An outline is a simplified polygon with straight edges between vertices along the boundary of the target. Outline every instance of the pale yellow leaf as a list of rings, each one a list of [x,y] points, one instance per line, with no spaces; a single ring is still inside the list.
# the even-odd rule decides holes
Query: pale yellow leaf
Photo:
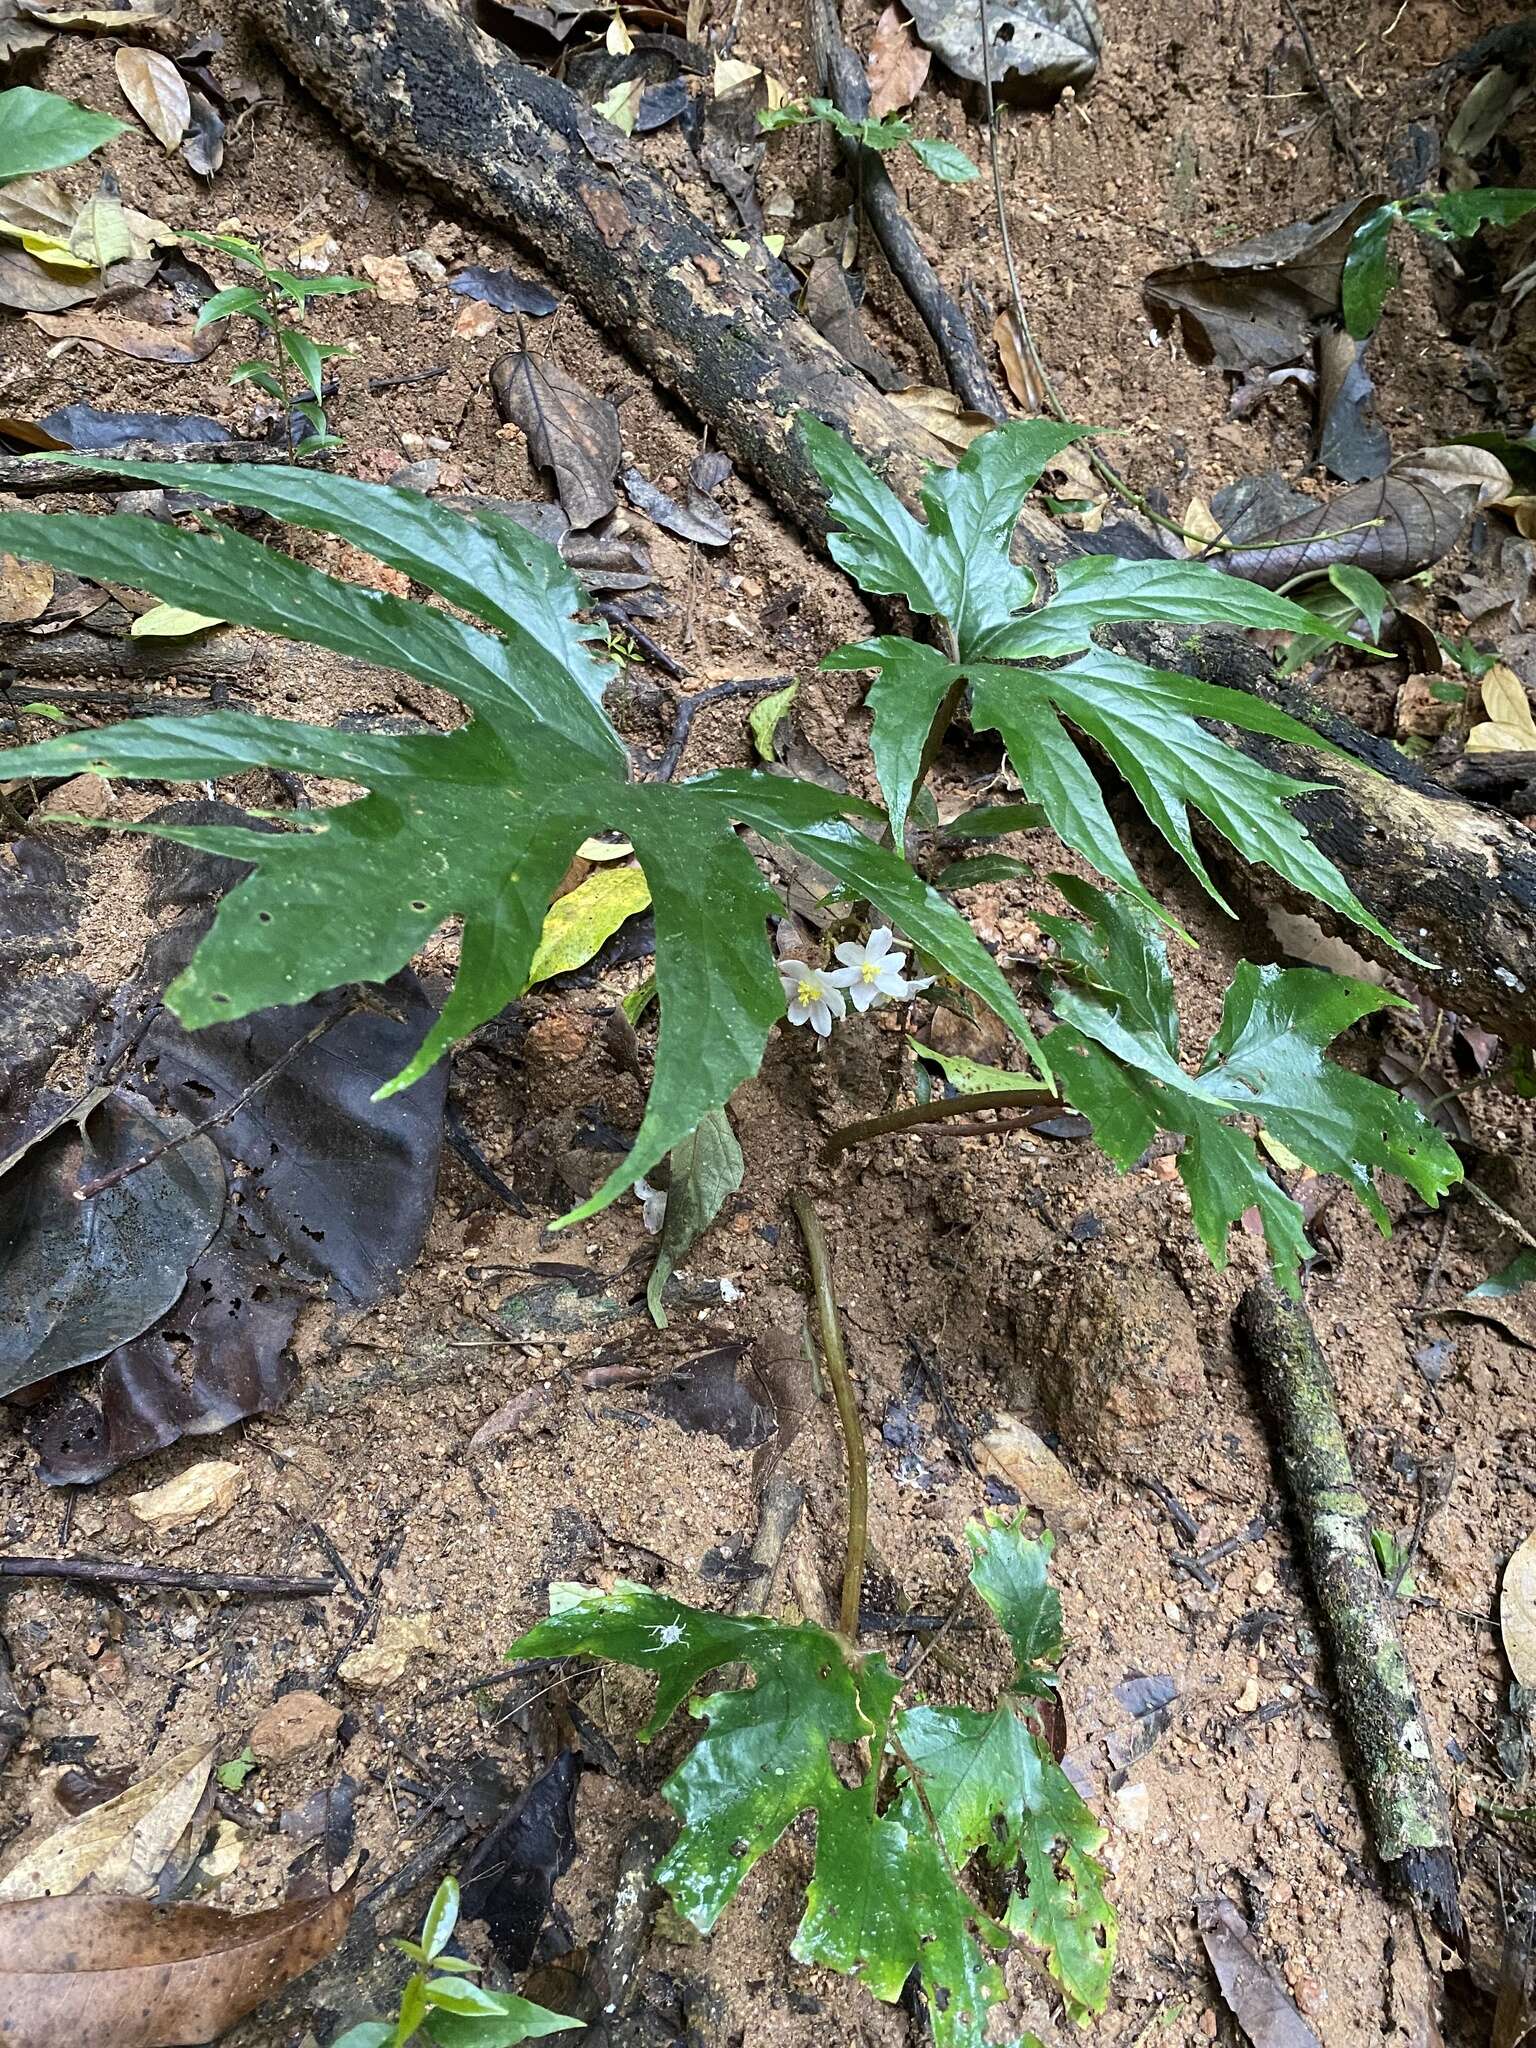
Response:
[[[890,401],[947,447],[961,454],[979,435],[996,424],[989,415],[968,409],[953,392],[941,387],[916,385],[889,394]]]
[[[130,638],[172,638],[189,636],[223,624],[222,620],[174,605],[158,604],[139,615],[129,628]]]
[[[719,98],[724,97],[748,84],[760,75],[760,67],[738,59],[716,58],[713,75],[713,96]]]
[[[634,48],[633,39],[620,13],[616,10],[606,30],[605,45],[608,53],[615,56],[624,56],[632,54]]]
[[[633,846],[625,839],[608,840],[592,837],[584,841],[577,850],[577,858],[596,864],[611,862],[631,857]]]
[[[1180,522],[1186,534],[1206,542],[1218,540],[1222,537],[1222,530],[1208,504],[1202,497],[1196,496],[1190,500]]]
[[[61,1896],[89,1884],[99,1891],[141,1897],[154,1892],[161,1871],[202,1803],[217,1747],[210,1743],[185,1749],[115,1798],[91,1808],[24,1852],[0,1882],[0,1900]]]
[[[594,111],[626,135],[633,134],[644,87],[643,81],[637,78],[617,83],[595,106]]]
[[[47,564],[21,561],[8,554],[0,553],[0,624],[27,623],[42,616],[52,599],[54,588],[54,572]]]
[[[1500,1596],[1500,1628],[1504,1649],[1515,1678],[1522,1687],[1536,1686],[1536,1531],[1516,1548],[1505,1567]]]
[[[767,107],[769,111],[775,111],[789,104],[793,97],[791,90],[784,82],[771,73],[764,73],[767,96]]]
[[[196,1462],[157,1487],[132,1494],[127,1501],[128,1510],[141,1524],[163,1532],[219,1520],[232,1509],[249,1482],[242,1467],[230,1461],[213,1459]]]
[[[1465,746],[1469,752],[1536,751],[1536,727],[1525,688],[1511,669],[1499,662],[1482,679],[1481,696],[1489,721],[1472,728]]]
[[[642,870],[633,866],[600,868],[554,904],[545,919],[540,941],[529,971],[528,986],[584,965],[628,918],[649,906],[650,892]]]

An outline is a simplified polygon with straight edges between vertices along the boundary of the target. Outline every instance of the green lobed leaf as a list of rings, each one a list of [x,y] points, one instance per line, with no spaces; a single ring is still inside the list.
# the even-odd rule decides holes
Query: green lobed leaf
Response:
[[[1536,208],[1536,189],[1520,188],[1477,187],[1463,191],[1441,193],[1432,201],[1429,209],[1448,234],[1459,239],[1472,236],[1485,224],[1504,226],[1513,224]]]
[[[1060,1600],[1047,1575],[1055,1541],[1049,1531],[1037,1539],[1025,1535],[1018,1519],[988,1510],[981,1521],[968,1523],[966,1533],[972,1556],[969,1578],[1008,1636],[1017,1663],[1011,1689],[1032,1696],[1051,1697],[1058,1687],[1053,1668],[1064,1648]]]
[[[1299,1293],[1298,1266],[1310,1255],[1299,1207],[1270,1177],[1237,1119],[1254,1119],[1307,1165],[1346,1180],[1388,1235],[1391,1223],[1370,1178],[1376,1168],[1399,1174],[1430,1204],[1463,1174],[1454,1151],[1418,1110],[1391,1091],[1324,1058],[1324,1047],[1362,1017],[1400,1002],[1374,985],[1316,970],[1239,965],[1226,994],[1220,1027],[1196,1076],[1184,1072],[1164,995],[1166,964],[1151,921],[1131,903],[1118,904],[1087,884],[1058,876],[1057,887],[1092,924],[1091,933],[1054,917],[1041,920],[1061,944],[1071,981],[1053,984],[1051,998],[1062,1021],[1044,1042],[1062,1093],[1092,1123],[1095,1142],[1124,1170],[1134,1165],[1161,1131],[1184,1135],[1178,1170],[1190,1195],[1195,1225],[1215,1265],[1225,1266],[1228,1231],[1250,1205],[1258,1208],[1277,1280],[1292,1294]]]
[[[20,85],[0,93],[0,185],[27,175],[58,169],[80,161],[124,132],[126,124],[57,95]]]
[[[1346,253],[1341,278],[1341,302],[1347,331],[1354,340],[1366,340],[1379,324],[1386,297],[1397,281],[1398,267],[1389,255],[1390,234],[1401,210],[1397,202],[1387,202],[1373,211],[1356,228]]]

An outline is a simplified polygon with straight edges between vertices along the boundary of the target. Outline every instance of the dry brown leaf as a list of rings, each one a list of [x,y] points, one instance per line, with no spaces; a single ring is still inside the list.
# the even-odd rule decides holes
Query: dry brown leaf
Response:
[[[435,1654],[442,1650],[437,1617],[427,1613],[388,1616],[380,1623],[374,1642],[352,1653],[339,1665],[339,1675],[348,1685],[363,1691],[378,1691],[401,1681],[414,1651],[422,1649]]]
[[[869,115],[877,120],[910,104],[917,96],[927,78],[931,62],[931,52],[917,41],[910,22],[895,4],[886,7],[877,22],[867,64],[870,93]]]
[[[1501,1585],[1500,1628],[1503,1645],[1513,1674],[1522,1687],[1536,1686],[1536,1532],[1532,1532],[1513,1552],[1505,1568]]]
[[[0,245],[0,307],[29,314],[59,314],[97,297],[101,289],[101,280],[90,273],[52,271],[24,250]]]
[[[552,361],[514,349],[498,358],[491,369],[492,388],[501,417],[526,435],[532,461],[552,472],[560,502],[573,528],[580,530],[592,527],[614,510],[617,501],[614,483],[623,451],[617,412],[611,401],[598,397]]]
[[[1511,669],[1499,662],[1482,679],[1481,694],[1488,721],[1474,726],[1466,737],[1467,752],[1513,752],[1536,751],[1536,725],[1525,688]]]
[[[46,564],[20,561],[11,555],[0,553],[0,624],[25,624],[42,616],[53,596],[54,580],[52,569]]]
[[[129,1496],[127,1504],[130,1513],[146,1527],[169,1532],[192,1524],[217,1521],[232,1508],[248,1484],[246,1472],[240,1465],[224,1460],[207,1460],[194,1464],[161,1485]]]
[[[382,303],[394,305],[414,305],[419,301],[420,293],[418,284],[404,256],[398,254],[379,256],[369,254],[361,258],[361,268],[375,283],[378,298]]]
[[[202,1804],[216,1752],[215,1745],[197,1745],[181,1751],[118,1796],[92,1808],[27,1849],[0,1881],[0,1901],[60,1897],[90,1883],[96,1891],[142,1898],[154,1893],[161,1871]]]
[[[0,64],[7,64],[18,57],[47,47],[51,39],[50,31],[21,17],[15,0],[0,0]]]
[[[89,340],[100,344],[113,352],[133,358],[179,366],[197,364],[222,343],[225,323],[217,320],[197,334],[191,324],[161,325],[83,310],[78,312],[28,313],[27,318],[44,333],[56,339]]]
[[[1460,495],[1474,511],[1509,500],[1515,488],[1508,467],[1493,452],[1465,443],[1422,448],[1392,461],[1392,473],[1426,483],[1449,495]]]
[[[134,47],[119,47],[114,66],[120,87],[134,110],[167,152],[177,149],[191,122],[191,104],[187,85],[171,59],[157,51]]]
[[[176,0],[130,0],[130,4],[120,7],[61,5],[49,5],[46,0],[17,0],[17,9],[20,14],[54,31],[122,33],[169,21],[175,13]]]
[[[1029,415],[1038,415],[1045,410],[1045,394],[1030,359],[1030,353],[1015,312],[1009,307],[997,316],[992,330],[1010,392]]]
[[[968,409],[953,392],[942,387],[915,385],[889,394],[891,401],[936,439],[957,453],[963,453],[980,434],[990,429],[995,423],[988,414]]]
[[[1052,1521],[1067,1521],[1084,1513],[1085,1501],[1076,1480],[1040,1437],[1017,1416],[999,1412],[993,1429],[978,1441],[985,1460],[1027,1505],[1041,1509]]]
[[[1204,498],[1197,496],[1190,500],[1180,522],[1186,534],[1207,542],[1222,539],[1221,527]]]
[[[328,1955],[339,1943],[353,1913],[351,1888],[341,1893],[291,1901],[265,1913],[235,1914],[196,1904],[159,1909],[147,1901],[91,1896],[0,1905],[0,1998],[7,2048],[70,2048],[85,2042],[101,2048],[166,2048],[214,2040]]]

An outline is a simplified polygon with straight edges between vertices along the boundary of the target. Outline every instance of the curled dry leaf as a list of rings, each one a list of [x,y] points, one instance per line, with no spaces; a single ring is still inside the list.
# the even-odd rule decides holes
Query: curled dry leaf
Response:
[[[917,97],[926,80],[931,63],[931,52],[917,41],[910,23],[898,5],[887,5],[878,19],[867,63],[867,73],[870,90],[869,115],[877,120],[910,104]]]
[[[1532,1532],[1513,1552],[1505,1568],[1501,1586],[1500,1627],[1502,1641],[1513,1675],[1522,1687],[1536,1686],[1536,1532]]]
[[[145,1898],[155,1892],[160,1874],[202,1805],[216,1752],[215,1744],[185,1748],[118,1796],[89,1809],[22,1853],[0,1882],[0,1901],[58,1898],[89,1884],[95,1892]]]
[[[1200,1935],[1224,1998],[1253,2048],[1323,2048],[1317,2036],[1293,2004],[1278,1973],[1260,1957],[1245,1921],[1228,1899],[1218,1897],[1197,1902],[1197,1922]]]
[[[1029,415],[1036,415],[1045,411],[1045,395],[1041,381],[1033,366],[1023,332],[1016,313],[1010,306],[998,314],[993,327],[993,334],[1010,392]]]
[[[1455,544],[1465,523],[1459,505],[1431,485],[1391,474],[1328,499],[1266,533],[1243,536],[1264,546],[1241,547],[1217,558],[1217,565],[1229,573],[1274,590],[1303,573],[1318,573],[1337,563],[1360,567],[1386,584],[1407,577],[1441,559]]]
[[[1381,202],[1373,196],[1342,204],[1315,221],[1292,224],[1209,255],[1155,271],[1144,280],[1143,297],[1154,324],[1161,332],[1178,320],[1188,349],[1196,361],[1231,371],[1276,367],[1294,362],[1306,352],[1318,322],[1338,316],[1344,260],[1356,227]]]
[[[498,358],[491,371],[493,392],[502,418],[517,426],[527,438],[532,461],[553,473],[560,501],[573,528],[589,528],[608,516],[617,504],[614,482],[623,451],[617,411],[610,401],[598,398],[553,362],[516,349]]]
[[[954,454],[962,454],[977,437],[996,423],[989,414],[969,409],[950,389],[928,385],[915,385],[889,395],[891,401]]]
[[[264,1913],[236,1914],[193,1904],[162,1910],[143,1900],[91,1896],[0,1905],[0,2007],[5,2011],[7,2048],[72,2048],[76,2042],[111,2044],[111,2048],[166,2048],[215,2039],[336,1948],[351,1918],[354,1894],[348,1891],[292,1901]]]
[[[1096,0],[994,0],[986,12],[990,41],[989,63],[983,64],[980,10],[968,0],[913,0],[910,9],[918,35],[953,73],[976,84],[988,72],[1001,96],[1039,103],[1055,98],[1067,85],[1079,90],[1094,78],[1102,45],[1102,32]]]
[[[145,320],[122,319],[89,311],[27,314],[33,325],[52,338],[95,341],[115,353],[140,360],[179,366],[197,364],[223,342],[226,322],[214,321],[197,333],[191,325],[157,325]]]
[[[178,0],[128,0],[124,6],[84,6],[69,4],[49,4],[49,0],[18,0],[18,12],[53,31],[117,34],[145,29],[172,20]]]
[[[134,47],[120,47],[115,57],[115,69],[120,87],[132,107],[167,152],[178,148],[191,122],[191,105],[188,87],[171,59],[157,51]]]
[[[79,271],[70,275],[51,271],[26,251],[0,244],[0,306],[12,311],[37,314],[61,314],[95,299],[101,288],[99,279]]]
[[[1466,740],[1466,751],[1494,753],[1536,751],[1536,725],[1525,688],[1513,671],[1499,662],[1482,679],[1481,694],[1488,720],[1473,727]]]
[[[1514,483],[1509,470],[1496,454],[1484,448],[1459,443],[1421,449],[1401,457],[1392,464],[1394,474],[1431,486],[1477,510],[1502,503],[1513,495]]]

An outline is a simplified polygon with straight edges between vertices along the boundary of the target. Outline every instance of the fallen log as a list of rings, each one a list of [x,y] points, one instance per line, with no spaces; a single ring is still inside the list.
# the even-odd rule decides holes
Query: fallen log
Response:
[[[536,253],[595,319],[704,422],[785,513],[818,541],[826,534],[825,498],[792,430],[796,412],[807,408],[844,435],[906,501],[914,501],[923,470],[948,452],[835,353],[757,271],[731,256],[621,135],[557,81],[522,65],[448,0],[245,0],[248,21],[369,155],[509,234]],[[1302,806],[1310,826],[1363,898],[1434,963],[1414,976],[1435,1000],[1497,1030],[1528,1036],[1529,991],[1536,986],[1536,840],[1516,822],[1454,799],[1397,757],[1385,785],[1347,761],[1306,758],[1304,772],[1329,786]],[[1227,632],[1180,638],[1166,663],[1296,706],[1268,663]],[[1019,547],[1046,564],[1074,552],[1074,544],[1040,509],[1025,508]],[[1374,745],[1345,721],[1332,720],[1329,736],[1360,760],[1370,761]],[[1351,927],[1351,943],[1399,971],[1401,959]],[[1280,748],[1243,736],[1244,747],[1280,764]]]

